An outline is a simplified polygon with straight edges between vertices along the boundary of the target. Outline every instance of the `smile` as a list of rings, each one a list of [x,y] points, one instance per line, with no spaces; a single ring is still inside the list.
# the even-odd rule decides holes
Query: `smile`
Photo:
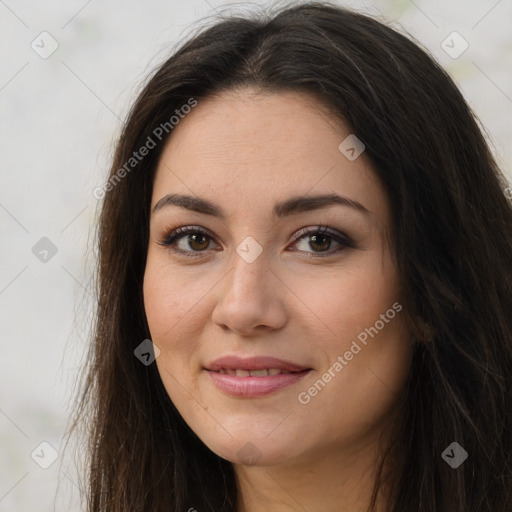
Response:
[[[307,375],[312,369],[290,362],[267,356],[247,358],[241,358],[237,356],[228,356],[216,360],[204,368],[214,385],[221,391],[231,396],[247,398],[269,395],[294,384]]]

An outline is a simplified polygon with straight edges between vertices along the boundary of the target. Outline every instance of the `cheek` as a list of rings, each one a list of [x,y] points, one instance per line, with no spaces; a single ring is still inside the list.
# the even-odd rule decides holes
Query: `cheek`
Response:
[[[149,255],[146,267],[143,286],[144,304],[147,320],[154,342],[160,341],[164,349],[168,340],[178,343],[180,338],[180,333],[186,330],[189,334],[188,339],[193,339],[193,329],[198,323],[193,320],[200,312],[201,301],[205,294],[211,286],[203,279],[195,278],[184,269],[177,270],[163,257]]]
[[[378,323],[379,330],[386,331],[393,322],[386,323],[383,327],[380,319],[382,314],[387,319],[393,319],[400,315],[395,311],[401,307],[392,308],[393,304],[399,301],[399,279],[395,268],[388,259],[379,257],[375,252],[359,259],[357,266],[347,263],[346,268],[340,267],[334,268],[320,279],[301,281],[296,290],[301,299],[317,318],[316,322],[323,331],[328,330],[328,335],[325,340],[324,348],[330,351],[343,348],[347,341],[354,339],[361,333]]]
[[[318,332],[324,325],[329,329],[328,336],[318,337],[317,347],[325,356],[313,387],[300,390],[306,393],[300,403],[308,402],[311,407],[329,410],[335,403],[344,413],[344,421],[360,422],[359,426],[370,425],[388,409],[404,386],[409,373],[413,345],[408,331],[404,328],[403,307],[399,300],[399,276],[390,261],[371,257],[362,265],[345,272],[338,269],[318,287],[308,286],[308,303],[317,316]],[[337,413],[333,420],[339,421]],[[349,432],[353,428],[346,425]]]
[[[174,404],[178,406],[187,399],[185,395],[194,391],[190,377],[191,366],[195,360],[198,347],[195,340],[200,338],[194,331],[194,326],[201,324],[191,319],[198,312],[193,308],[198,302],[201,295],[198,287],[187,287],[187,277],[177,272],[171,272],[169,264],[149,256],[144,277],[143,289],[145,310],[152,342],[160,349],[160,356],[155,360],[162,381],[166,390]]]
[[[187,269],[176,271],[167,261],[157,261],[148,257],[143,287],[145,309],[152,340],[160,350],[160,354],[156,361],[157,369],[167,394],[185,421],[203,440],[211,438],[223,441],[228,446],[232,439],[223,439],[227,435],[218,422],[209,422],[205,415],[209,403],[202,394],[197,381],[197,368],[201,365],[199,361],[201,333],[205,324],[203,309],[205,295],[215,284],[187,275]],[[203,431],[205,423],[209,425],[207,431]]]
[[[197,342],[200,338],[199,333],[194,330],[202,324],[196,319],[199,311],[198,304],[202,295],[200,287],[188,285],[186,276],[177,272],[172,272],[168,263],[148,257],[148,261],[144,277],[143,289],[145,310],[152,342],[161,350],[156,362],[161,378],[171,398],[175,395],[180,383],[184,383],[190,373],[192,366],[196,361],[198,350]]]
[[[329,363],[318,372],[316,379],[309,388],[304,389],[299,401],[307,410],[330,411],[330,419],[326,419],[327,429],[336,436],[335,432],[358,433],[362,432],[379,422],[391,409],[405,387],[409,374],[413,348],[408,332],[404,327],[399,313],[380,330],[373,324],[362,331],[363,335],[358,337],[355,329],[355,334],[329,347]]]

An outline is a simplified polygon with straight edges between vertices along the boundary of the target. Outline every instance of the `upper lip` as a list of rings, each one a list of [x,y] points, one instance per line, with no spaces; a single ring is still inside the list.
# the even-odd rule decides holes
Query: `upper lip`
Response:
[[[226,356],[216,359],[205,367],[207,370],[216,371],[221,369],[242,370],[251,370],[278,369],[293,372],[298,372],[311,369],[294,363],[267,356],[263,356],[244,358],[233,356]]]

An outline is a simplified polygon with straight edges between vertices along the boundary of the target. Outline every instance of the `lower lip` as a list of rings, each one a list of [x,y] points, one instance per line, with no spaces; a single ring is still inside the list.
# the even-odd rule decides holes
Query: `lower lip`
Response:
[[[254,397],[268,395],[293,384],[297,382],[310,372],[310,370],[286,374],[280,374],[272,376],[254,377],[237,377],[236,375],[222,374],[214,371],[206,370],[215,385],[222,391],[230,395],[240,397]]]

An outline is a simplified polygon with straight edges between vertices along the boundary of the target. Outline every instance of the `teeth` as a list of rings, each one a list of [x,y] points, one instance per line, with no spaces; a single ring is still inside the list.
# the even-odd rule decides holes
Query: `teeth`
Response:
[[[270,369],[255,370],[231,369],[219,369],[218,373],[222,374],[235,375],[238,377],[246,377],[250,376],[254,377],[273,376],[281,374],[290,374],[291,372],[283,370],[272,368]]]
[[[236,370],[230,369],[220,369],[218,372],[222,374],[236,375]]]
[[[252,371],[248,372],[250,373],[250,376],[256,377],[267,376],[269,375],[269,371],[267,369],[263,369],[263,370]]]

